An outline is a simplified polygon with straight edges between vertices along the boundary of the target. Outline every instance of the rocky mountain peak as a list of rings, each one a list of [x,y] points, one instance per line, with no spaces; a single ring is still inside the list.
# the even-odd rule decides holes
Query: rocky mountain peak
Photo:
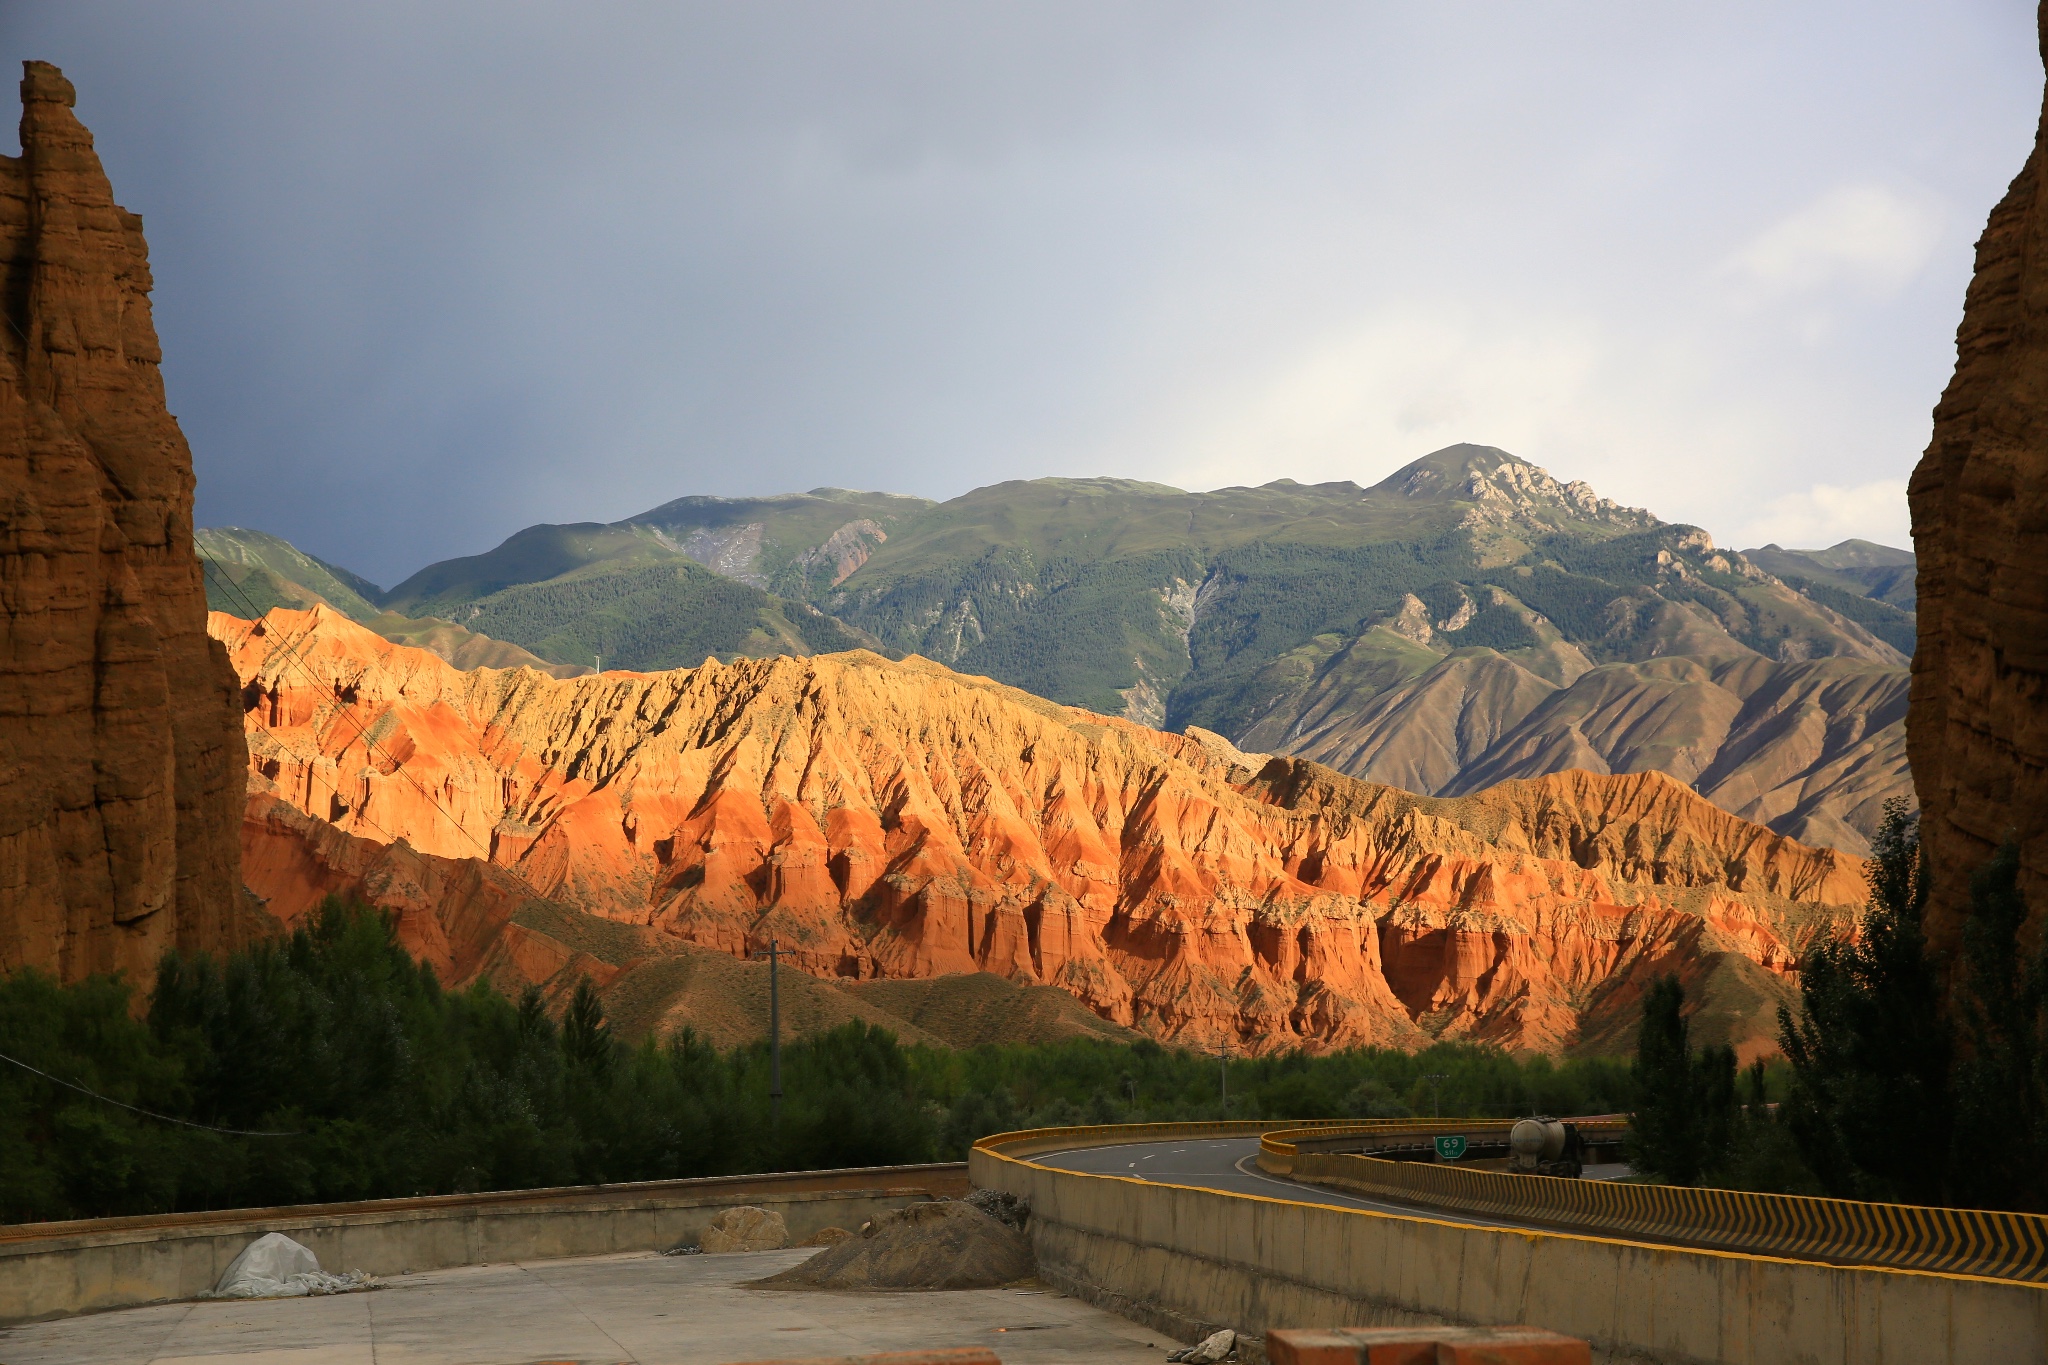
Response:
[[[1499,448],[1466,443],[1447,447],[1416,460],[1383,481],[1367,494],[1390,493],[1412,500],[1458,501],[1474,503],[1459,524],[1474,529],[1519,523],[1554,528],[1561,520],[1590,522],[1619,529],[1645,529],[1662,524],[1651,513],[1603,498],[1585,481],[1562,482],[1541,467]]]

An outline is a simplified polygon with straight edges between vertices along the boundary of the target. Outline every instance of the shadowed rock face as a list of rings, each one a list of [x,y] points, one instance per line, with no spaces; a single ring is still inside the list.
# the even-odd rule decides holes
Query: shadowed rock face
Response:
[[[18,159],[0,157],[0,527],[0,915],[0,972],[33,965],[68,979],[118,969],[146,979],[164,948],[221,948],[235,941],[241,921],[238,837],[245,754],[226,654],[207,637],[200,569],[192,548],[193,474],[188,446],[166,407],[149,304],[151,281],[140,219],[117,206],[88,134],[72,113],[73,87],[53,65],[26,63]]]
[[[1911,482],[1910,497],[1918,566],[1918,634],[1907,723],[1908,747],[1933,874],[1930,932],[1938,947],[1955,945],[1967,910],[1970,874],[2006,839],[2016,839],[2022,850],[2022,884],[2037,919],[2048,906],[2048,179],[2042,165],[2048,113],[2034,150],[1986,224],[1957,339],[1958,365],[1935,413],[1933,439]],[[2048,46],[2048,5],[2040,16]]]
[[[975,970],[1064,989],[1104,1017],[1172,1040],[1264,1050],[1472,1038],[1546,1050],[1624,1042],[1648,979],[1677,969],[1728,1016],[1715,1038],[1762,1047],[1800,945],[1863,898],[1862,862],[1729,815],[1662,774],[1558,774],[1459,798],[1422,798],[1294,759],[1245,755],[1205,731],[1176,736],[1060,705],[916,658],[893,664],[865,651],[557,680],[531,670],[459,670],[323,609],[211,620],[243,678],[252,774],[246,873],[281,917],[303,912],[324,889],[356,888],[420,925],[407,942],[459,977],[490,962],[522,891],[736,956],[779,942],[786,961],[823,978],[922,978]]]

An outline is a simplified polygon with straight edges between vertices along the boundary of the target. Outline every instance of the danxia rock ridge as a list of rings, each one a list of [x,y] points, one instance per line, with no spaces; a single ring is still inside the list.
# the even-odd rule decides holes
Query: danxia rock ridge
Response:
[[[192,457],[165,399],[149,299],[152,283],[140,218],[116,205],[89,134],[73,114],[74,89],[55,66],[29,61],[21,85],[20,158],[0,158],[0,596],[0,972],[31,965],[69,979],[118,969],[145,980],[165,948],[220,949],[239,942],[244,927],[237,832],[246,763],[233,672],[220,646],[208,639],[201,570],[193,550]]]
[[[582,970],[622,991],[680,945],[740,958],[778,941],[790,962],[816,977],[856,982],[980,973],[1065,991],[1103,1018],[1168,1040],[1260,1050],[1472,1038],[1522,1048],[1625,1047],[1644,984],[1677,969],[1720,1016],[1698,1030],[1762,1051],[1799,950],[1818,928],[1843,922],[1863,896],[1862,861],[1732,816],[1661,774],[1559,774],[1453,800],[1363,782],[1299,759],[1245,754],[1199,727],[1179,736],[1072,708],[916,657],[895,663],[869,652],[707,663],[694,669],[553,679],[531,669],[462,671],[324,609],[211,620],[241,676],[252,772],[243,857],[251,886],[281,919],[300,915],[328,891],[349,890],[400,913],[402,937],[450,979],[541,980]],[[605,956],[556,928],[566,907],[630,933],[637,945]],[[650,1025],[689,1022],[644,999],[633,1007]]]
[[[2048,140],[2048,107],[2034,149],[1984,228],[1957,338],[1958,366],[1935,412],[1933,438],[1911,481],[1910,494],[1918,573],[1919,646],[1913,661],[1908,742],[1931,878],[1929,935],[1939,948],[1955,948],[1968,910],[1970,877],[2004,841],[2018,842],[2023,890],[2037,920],[2048,907],[2048,177],[2042,164]],[[2039,11],[2044,58],[2048,60],[2048,4]]]

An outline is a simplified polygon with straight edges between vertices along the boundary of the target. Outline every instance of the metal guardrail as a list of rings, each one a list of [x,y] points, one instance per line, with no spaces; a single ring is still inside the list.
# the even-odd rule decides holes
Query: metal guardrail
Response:
[[[1877,1203],[1743,1191],[1537,1177],[1346,1154],[1301,1154],[1293,1160],[1292,1178],[1316,1184],[1467,1212],[1515,1218],[1564,1228],[1670,1241],[1720,1250],[1806,1260],[1936,1271],[2038,1283],[2048,1282],[2048,1216]]]

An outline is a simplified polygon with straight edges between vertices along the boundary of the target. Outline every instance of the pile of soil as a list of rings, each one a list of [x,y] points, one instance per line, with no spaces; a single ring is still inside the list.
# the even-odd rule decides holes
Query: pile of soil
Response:
[[[740,1253],[782,1249],[789,1244],[786,1222],[780,1213],[751,1206],[737,1206],[723,1210],[713,1218],[700,1238],[700,1246],[705,1253]]]
[[[797,1266],[755,1283],[763,1287],[850,1289],[962,1289],[995,1287],[1032,1277],[1036,1266],[1024,1235],[964,1202],[943,1200],[912,1205],[876,1218],[857,1235],[828,1248]]]

